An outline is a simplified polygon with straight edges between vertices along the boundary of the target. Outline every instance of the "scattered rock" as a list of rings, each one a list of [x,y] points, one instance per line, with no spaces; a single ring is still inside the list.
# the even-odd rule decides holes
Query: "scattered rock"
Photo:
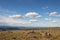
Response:
[[[11,38],[14,39],[16,39],[16,37]]]
[[[46,39],[47,38],[53,37],[52,36],[50,33],[46,32],[45,35]]]

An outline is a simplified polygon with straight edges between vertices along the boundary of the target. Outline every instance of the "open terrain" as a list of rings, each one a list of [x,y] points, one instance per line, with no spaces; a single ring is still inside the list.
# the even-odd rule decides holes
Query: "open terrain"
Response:
[[[34,30],[36,29],[32,30],[34,29],[28,30],[10,30],[4,31],[0,31],[0,40],[60,40],[60,28],[44,28],[46,29],[42,28],[44,29],[38,29]]]

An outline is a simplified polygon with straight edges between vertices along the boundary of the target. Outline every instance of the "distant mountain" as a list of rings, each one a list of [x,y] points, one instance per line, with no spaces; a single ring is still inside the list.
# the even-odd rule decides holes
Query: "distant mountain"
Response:
[[[2,31],[9,30],[17,30],[28,29],[39,29],[39,27],[27,27],[19,26],[21,27],[13,26],[0,26],[0,30],[4,30]]]
[[[24,29],[26,27],[22,27],[10,26],[0,26],[0,30],[4,30],[2,31],[7,30],[15,30]]]
[[[47,28],[51,28],[51,27],[27,27],[19,26],[21,27],[15,26],[0,26],[0,30],[4,31],[7,30],[20,30],[24,29],[22,30],[27,29],[42,29]],[[53,28],[55,27],[52,27],[52,29]]]

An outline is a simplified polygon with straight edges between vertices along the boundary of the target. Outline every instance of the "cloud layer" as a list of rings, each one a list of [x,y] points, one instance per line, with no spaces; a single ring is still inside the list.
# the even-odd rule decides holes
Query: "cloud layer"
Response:
[[[58,26],[56,27],[60,26],[59,23],[60,25],[60,21],[57,20],[53,18],[50,18],[46,17],[48,18],[43,18],[42,15],[38,14],[40,13],[33,12],[29,12],[24,15],[17,14],[15,15],[16,14],[12,15],[4,16],[0,16],[0,25],[13,26],[24,26],[29,27],[27,26],[31,26],[35,27],[33,26],[37,27],[35,26],[42,27],[50,27],[48,26],[53,27],[54,27]],[[53,16],[59,15],[56,13],[58,12],[52,12],[48,15]],[[27,21],[27,16],[29,19]],[[42,18],[42,20],[39,19]]]

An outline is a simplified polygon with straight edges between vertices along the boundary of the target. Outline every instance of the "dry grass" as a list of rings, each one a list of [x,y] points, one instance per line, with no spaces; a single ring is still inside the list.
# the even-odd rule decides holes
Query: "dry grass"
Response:
[[[12,30],[4,31],[0,31],[0,40],[60,40],[60,28],[47,28],[49,29],[45,29],[35,30]],[[49,34],[49,35],[46,34],[50,33]]]

